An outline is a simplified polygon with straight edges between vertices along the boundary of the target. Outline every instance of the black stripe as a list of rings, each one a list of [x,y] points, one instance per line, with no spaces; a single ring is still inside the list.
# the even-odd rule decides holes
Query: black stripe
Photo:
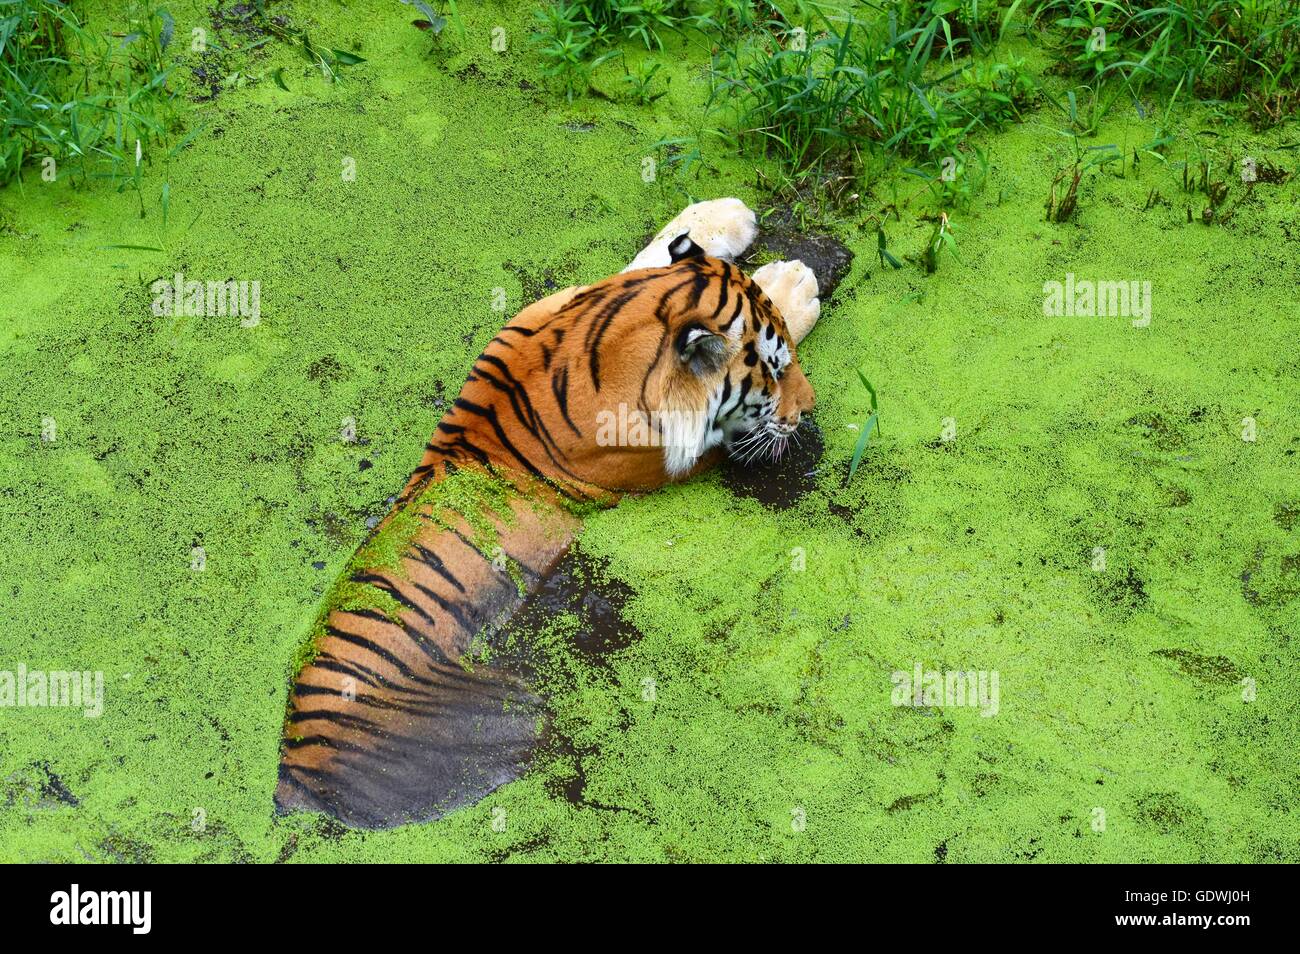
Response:
[[[315,710],[299,710],[290,714],[288,722],[294,723],[317,720],[332,721],[345,728],[372,733],[376,732],[378,725],[374,721],[354,714],[330,710],[319,709]]]
[[[490,464],[490,457],[484,450],[466,439],[462,436],[458,436],[452,443],[439,448],[445,453],[450,453],[449,449],[457,449],[462,450],[480,463],[485,465]]]
[[[575,435],[582,438],[582,432],[573,421],[568,410],[568,392],[569,370],[566,365],[552,377],[552,390],[563,418]]]
[[[455,404],[456,408],[478,415],[490,423],[504,449],[510,452],[530,473],[539,478],[545,477],[540,470],[525,456],[514,445],[506,434],[499,421],[495,408],[485,408],[468,401],[463,398],[457,398]]]
[[[415,715],[433,716],[446,707],[426,694],[415,700],[396,699],[392,700],[364,694],[358,694],[350,701],[377,710]],[[333,718],[330,714],[344,715],[343,710],[299,710],[290,714],[289,721],[296,723],[311,720],[316,718],[337,721],[343,725],[343,719]],[[300,686],[294,694],[298,699],[307,696],[324,696],[340,698],[340,692],[336,687],[314,686]],[[354,728],[358,726],[344,726]]]
[[[441,576],[461,593],[465,593],[466,589],[458,579],[447,568],[444,561],[435,553],[418,542],[413,545],[418,560]]]
[[[723,310],[729,300],[730,286],[729,282],[724,280],[721,284],[718,303],[711,317],[715,319]]]
[[[496,356],[484,355],[479,359],[489,363],[498,369],[503,377],[508,388],[493,380],[492,383],[510,395],[517,415],[525,426],[535,432],[540,423],[524,385],[514,375],[510,368]],[[527,410],[527,420],[521,413],[516,400],[516,394]]]
[[[600,390],[599,352],[600,341],[622,308],[640,294],[639,288],[634,290],[621,295],[603,309],[601,314],[593,324],[587,336],[587,346],[589,350],[589,369],[594,388]]]
[[[400,591],[394,582],[388,578],[372,572],[355,572],[351,578],[353,582],[371,585],[390,596],[406,609],[413,611],[432,626],[436,626],[437,620],[423,607],[416,603]]]
[[[464,545],[485,562],[491,562],[488,556],[481,551],[477,545],[460,531],[453,527],[447,527],[446,530],[460,540]]]
[[[390,664],[406,677],[415,681],[421,681],[419,676],[402,661],[393,654],[366,637],[346,631],[327,623],[325,627],[326,634],[357,646],[372,653]]]
[[[739,296],[737,298],[736,306],[730,318],[723,327],[724,329],[730,327],[742,313],[744,304],[744,298]]]
[[[692,280],[692,288],[690,298],[689,310],[694,311],[699,308],[704,293],[707,289],[711,280],[711,276],[702,272],[698,272]]]
[[[509,397],[512,410],[522,426],[539,442],[547,456],[555,467],[568,476],[577,477],[560,458],[566,456],[553,437],[545,423],[537,413],[525,387],[513,374],[509,367],[494,356],[485,355],[481,359],[498,367],[505,381],[501,381],[485,373],[486,379],[497,389]]]
[[[415,581],[411,581],[413,586],[426,596],[433,600],[438,607],[451,616],[462,629],[471,634],[475,634],[478,628],[477,622],[470,617],[462,607],[440,596],[433,590]]]
[[[341,660],[323,653],[310,663],[310,669],[318,668],[353,678],[375,689],[388,689],[399,690],[400,688],[372,669],[361,664]],[[305,684],[300,682],[295,686],[294,693],[299,693]],[[413,691],[401,689],[400,691]]]

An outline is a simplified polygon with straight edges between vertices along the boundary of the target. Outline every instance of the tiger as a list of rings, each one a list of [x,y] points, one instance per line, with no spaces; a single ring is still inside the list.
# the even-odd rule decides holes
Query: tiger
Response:
[[[692,478],[729,454],[749,460],[779,456],[816,400],[795,350],[821,315],[817,277],[802,261],[772,261],[747,276],[735,262],[758,236],[756,215],[740,199],[726,198],[692,204],[667,224],[622,272],[586,286],[565,288],[525,308],[496,334],[473,363],[460,393],[437,424],[410,479],[327,593],[288,699],[275,800],[277,812],[320,811],[352,827],[373,829],[431,820],[478,800],[522,773],[545,725],[545,709],[520,671],[474,651],[503,626],[566,553],[590,508],[614,506],[621,497]]]

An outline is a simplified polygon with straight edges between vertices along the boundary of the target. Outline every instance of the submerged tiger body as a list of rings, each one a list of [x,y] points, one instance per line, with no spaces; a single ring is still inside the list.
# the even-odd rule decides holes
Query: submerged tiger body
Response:
[[[755,237],[753,214],[735,199],[688,207],[623,273],[585,287],[566,289],[524,309],[484,349],[393,508],[360,549],[328,597],[313,637],[313,654],[292,689],[276,801],[280,810],[320,809],[358,827],[381,827],[440,816],[518,776],[545,725],[544,710],[527,685],[526,667],[475,658],[565,553],[579,528],[581,506],[614,504],[625,493],[647,491],[698,473],[726,454],[778,453],[814,400],[812,390],[799,365],[794,346],[811,329],[819,310],[816,280],[801,262],[772,263],[749,277],[731,262]]]

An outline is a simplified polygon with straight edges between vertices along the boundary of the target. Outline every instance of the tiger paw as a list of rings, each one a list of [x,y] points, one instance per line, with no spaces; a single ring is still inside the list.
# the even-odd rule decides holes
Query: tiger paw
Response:
[[[646,248],[642,250],[624,271],[643,268],[668,266],[672,260],[668,247],[672,240],[686,233],[708,256],[732,261],[753,243],[758,231],[755,213],[737,198],[723,198],[691,204],[659,232]]]
[[[820,315],[819,285],[813,270],[799,260],[772,262],[757,269],[751,277],[768,296],[781,314],[796,344],[802,341],[815,325]]]

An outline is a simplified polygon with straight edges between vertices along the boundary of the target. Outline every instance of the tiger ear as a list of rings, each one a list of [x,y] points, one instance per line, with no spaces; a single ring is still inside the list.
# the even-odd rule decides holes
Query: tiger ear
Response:
[[[669,243],[668,250],[671,262],[676,263],[685,259],[704,256],[705,251],[690,238],[689,232],[684,232]]]
[[[713,373],[722,368],[726,360],[727,342],[723,337],[696,325],[683,329],[678,335],[676,344],[679,360],[695,374],[701,376]]]

